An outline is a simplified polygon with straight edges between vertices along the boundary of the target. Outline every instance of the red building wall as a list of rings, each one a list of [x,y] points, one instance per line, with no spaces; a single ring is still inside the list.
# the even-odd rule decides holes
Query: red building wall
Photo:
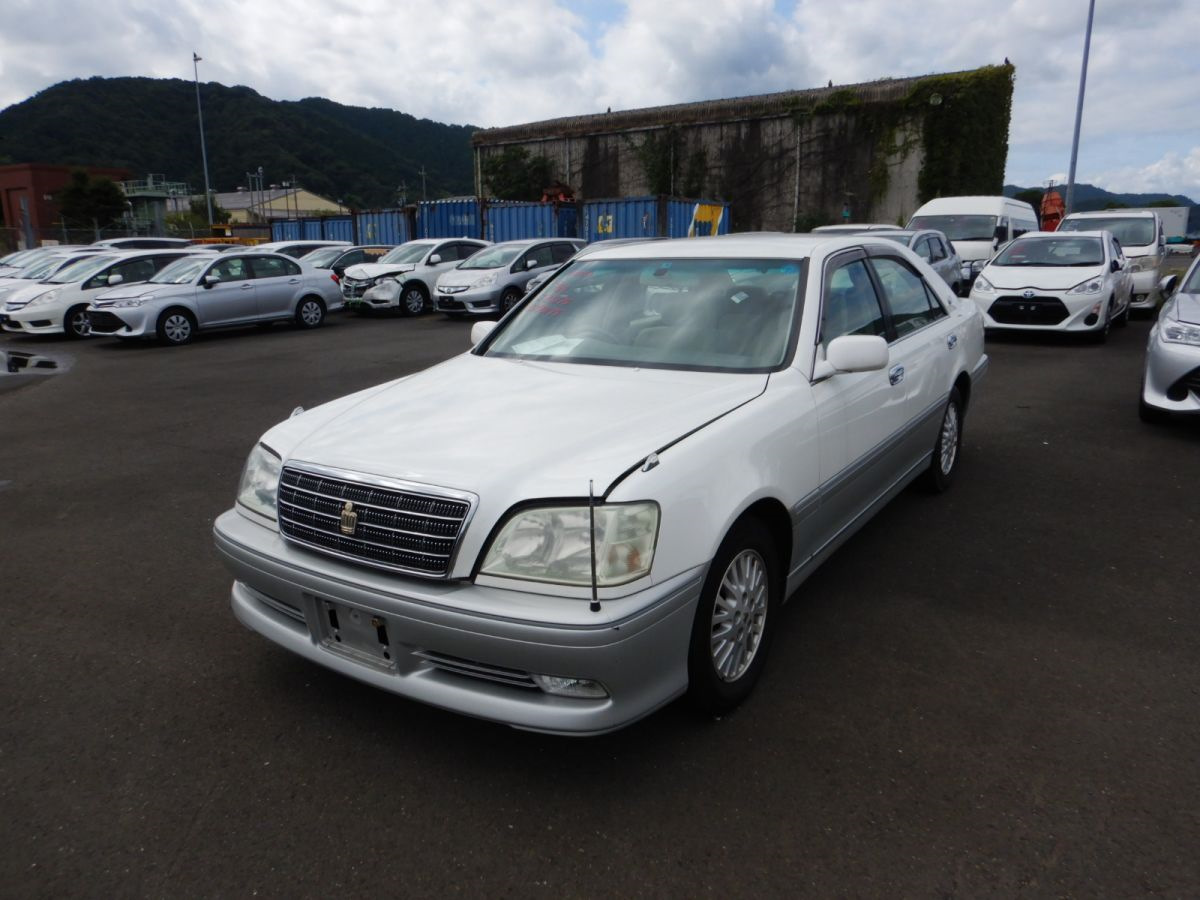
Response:
[[[52,229],[59,220],[59,211],[52,197],[68,183],[72,172],[81,168],[93,176],[104,176],[116,181],[128,180],[130,176],[128,170],[90,166],[65,166],[35,163],[0,165],[0,213],[5,227],[19,230],[22,225],[20,200],[23,196],[27,202],[32,227],[37,235],[43,229]]]

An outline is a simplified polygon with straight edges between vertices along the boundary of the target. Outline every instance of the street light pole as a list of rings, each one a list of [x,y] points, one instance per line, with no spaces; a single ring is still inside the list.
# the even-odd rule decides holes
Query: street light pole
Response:
[[[201,144],[205,186],[205,195],[207,207],[207,213],[210,235],[213,224],[213,214],[211,192],[209,178],[202,112],[198,80],[198,62],[203,59],[193,52],[194,78]]]
[[[1070,214],[1073,210],[1073,199],[1078,151],[1089,54],[1095,4],[1095,0],[1089,0],[1089,11],[1088,15],[1076,113],[1072,149],[1065,202],[1064,216]]]

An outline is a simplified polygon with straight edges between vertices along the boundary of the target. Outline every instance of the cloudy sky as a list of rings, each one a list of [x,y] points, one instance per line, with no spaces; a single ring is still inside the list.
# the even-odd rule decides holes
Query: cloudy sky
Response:
[[[201,54],[201,80],[246,85],[275,100],[322,96],[344,103],[392,108],[441,122],[497,126],[577,114],[714,98],[950,71],[1012,60],[1017,70],[1007,182],[1033,186],[1068,169],[1088,0],[604,0],[299,0],[283,3],[249,3],[232,0],[110,0],[102,5],[75,0],[7,0],[0,40],[0,109],[62,80],[101,74],[192,78],[191,51]],[[1097,0],[1077,179],[1118,191],[1163,191],[1200,197],[1200,0]]]

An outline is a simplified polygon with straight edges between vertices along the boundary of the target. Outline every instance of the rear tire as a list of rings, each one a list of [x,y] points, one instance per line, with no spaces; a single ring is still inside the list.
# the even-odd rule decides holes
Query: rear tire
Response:
[[[194,318],[190,312],[181,308],[171,308],[160,314],[156,328],[157,337],[160,343],[172,346],[180,346],[191,342],[194,338],[197,326]]]
[[[87,304],[81,304],[72,307],[65,313],[63,324],[65,336],[69,339],[82,339],[90,336],[90,322],[86,313]]]
[[[942,493],[949,489],[956,473],[961,455],[964,409],[960,393],[955,387],[951,391],[942,419],[929,467],[924,476],[923,485],[930,493]]]
[[[728,712],[742,702],[751,692],[765,664],[774,630],[782,589],[776,546],[768,530],[759,520],[750,518],[737,522],[722,542],[709,567],[693,623],[688,660],[688,700],[699,710],[712,715]]]
[[[325,316],[325,308],[323,302],[318,298],[311,296],[307,296],[302,298],[297,306],[295,314],[295,322],[302,329],[312,329],[318,327],[323,323]]]

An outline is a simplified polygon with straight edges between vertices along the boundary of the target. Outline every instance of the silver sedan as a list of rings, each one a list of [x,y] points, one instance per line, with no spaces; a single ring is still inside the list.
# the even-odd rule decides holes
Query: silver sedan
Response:
[[[1138,413],[1145,422],[1160,422],[1173,414],[1186,415],[1200,415],[1200,256],[1193,261],[1177,292],[1171,294],[1179,280],[1177,275],[1168,276],[1159,283],[1160,296],[1169,297],[1149,335]]]
[[[92,334],[130,338],[157,337],[161,343],[176,345],[190,342],[198,330],[275,321],[293,321],[302,328],[314,328],[323,323],[326,312],[343,308],[341,291],[329,272],[317,269],[281,254],[250,252],[209,257],[190,257],[169,265],[144,284],[110,290],[96,297],[87,309]]]

